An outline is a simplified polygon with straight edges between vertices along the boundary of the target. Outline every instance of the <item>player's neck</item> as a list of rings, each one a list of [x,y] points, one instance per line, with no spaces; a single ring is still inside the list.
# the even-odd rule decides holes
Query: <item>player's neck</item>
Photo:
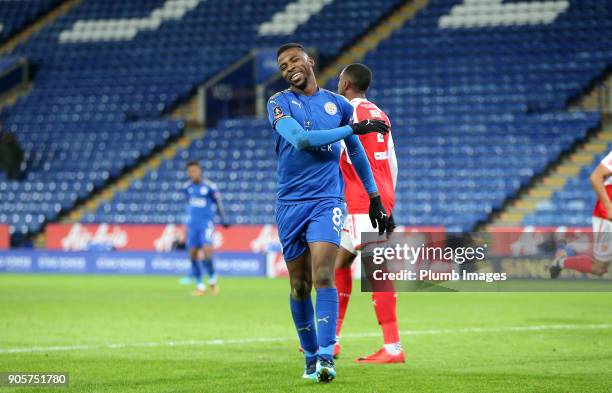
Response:
[[[293,86],[290,87],[290,89],[297,93],[302,94],[307,96],[311,96],[317,93],[318,89],[318,86],[316,80],[312,79],[307,83],[307,85],[303,90],[297,88]]]
[[[365,93],[361,92],[354,92],[349,90],[345,93],[345,97],[350,101],[351,101],[356,98],[365,99],[366,99]]]

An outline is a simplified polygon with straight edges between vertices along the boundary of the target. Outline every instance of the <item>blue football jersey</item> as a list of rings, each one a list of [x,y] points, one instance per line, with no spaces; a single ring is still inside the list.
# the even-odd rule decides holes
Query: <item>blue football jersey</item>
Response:
[[[277,179],[277,201],[291,203],[302,201],[325,198],[343,198],[343,182],[339,167],[341,148],[340,141],[324,146],[303,150],[299,150],[294,147],[277,132],[274,132],[278,160]],[[320,88],[312,97],[300,94],[288,89],[273,95],[267,103],[268,120],[274,129],[277,121],[285,117],[292,117],[306,130],[323,130],[335,128],[350,124],[352,120],[353,108],[345,97]]]
[[[185,184],[184,191],[188,199],[187,208],[186,224],[192,226],[205,225],[214,218],[214,213],[213,206],[217,204],[215,196],[218,192],[217,186],[214,183],[204,179],[202,182],[197,184],[190,181]]]

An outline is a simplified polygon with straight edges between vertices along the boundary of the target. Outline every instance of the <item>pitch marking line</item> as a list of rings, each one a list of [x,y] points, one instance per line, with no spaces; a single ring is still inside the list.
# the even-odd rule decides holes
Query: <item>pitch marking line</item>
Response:
[[[89,350],[158,347],[201,346],[230,345],[242,345],[260,343],[295,341],[296,337],[263,337],[259,338],[231,339],[193,340],[131,343],[123,343],[99,345],[78,345],[56,346],[21,348],[0,348],[0,354],[30,353]],[[406,330],[399,333],[404,336],[483,333],[518,332],[550,331],[559,330],[583,330],[612,329],[612,324],[565,324],[557,325],[512,326],[495,328],[481,328],[475,327],[467,328],[445,329]],[[354,338],[375,337],[380,336],[380,332],[345,334],[342,338]]]

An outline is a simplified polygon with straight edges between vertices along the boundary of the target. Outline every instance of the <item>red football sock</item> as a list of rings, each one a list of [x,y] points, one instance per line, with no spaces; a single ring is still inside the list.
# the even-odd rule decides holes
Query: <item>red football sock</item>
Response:
[[[397,297],[395,292],[372,292],[372,299],[378,322],[382,329],[383,333],[384,343],[389,344],[398,343],[400,340],[399,336],[396,312]]]
[[[348,305],[348,304],[352,290],[352,274],[350,268],[344,268],[340,269],[335,269],[335,280],[336,286],[338,293],[338,316],[336,328],[336,336],[340,336],[341,329]]]
[[[586,273],[592,273],[593,260],[590,256],[584,255],[578,255],[580,256],[567,257],[564,262],[563,266],[564,268]]]

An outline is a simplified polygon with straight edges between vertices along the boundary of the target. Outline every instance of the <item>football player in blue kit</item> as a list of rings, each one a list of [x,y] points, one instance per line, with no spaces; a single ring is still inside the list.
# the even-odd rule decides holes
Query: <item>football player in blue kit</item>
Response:
[[[197,161],[190,161],[187,165],[187,173],[190,180],[184,187],[185,194],[188,199],[186,220],[187,234],[186,244],[191,258],[192,274],[196,282],[196,290],[192,293],[196,296],[202,296],[206,294],[206,287],[202,279],[202,271],[204,267],[208,275],[208,283],[213,294],[218,294],[217,278],[212,257],[214,226],[213,222],[215,205],[224,227],[228,226],[219,191],[214,183],[203,178],[201,167]],[[203,259],[199,261],[202,253]]]
[[[300,44],[290,43],[281,46],[277,52],[277,60],[280,71],[289,88],[272,96],[267,103],[268,118],[272,127],[278,157],[276,219],[284,257],[288,267],[291,290],[290,306],[294,322],[305,356],[306,364],[303,378],[327,383],[336,377],[333,354],[338,306],[338,296],[334,281],[334,263],[340,241],[345,211],[343,196],[343,182],[339,166],[342,140],[346,146],[350,158],[370,197],[369,215],[373,225],[382,235],[388,226],[387,213],[382,205],[367,157],[357,135],[373,132],[388,133],[388,127],[383,121],[369,120],[352,124],[353,107],[344,97],[318,87],[314,73],[314,61]],[[311,301],[311,290],[313,283],[316,291],[316,309]]]

